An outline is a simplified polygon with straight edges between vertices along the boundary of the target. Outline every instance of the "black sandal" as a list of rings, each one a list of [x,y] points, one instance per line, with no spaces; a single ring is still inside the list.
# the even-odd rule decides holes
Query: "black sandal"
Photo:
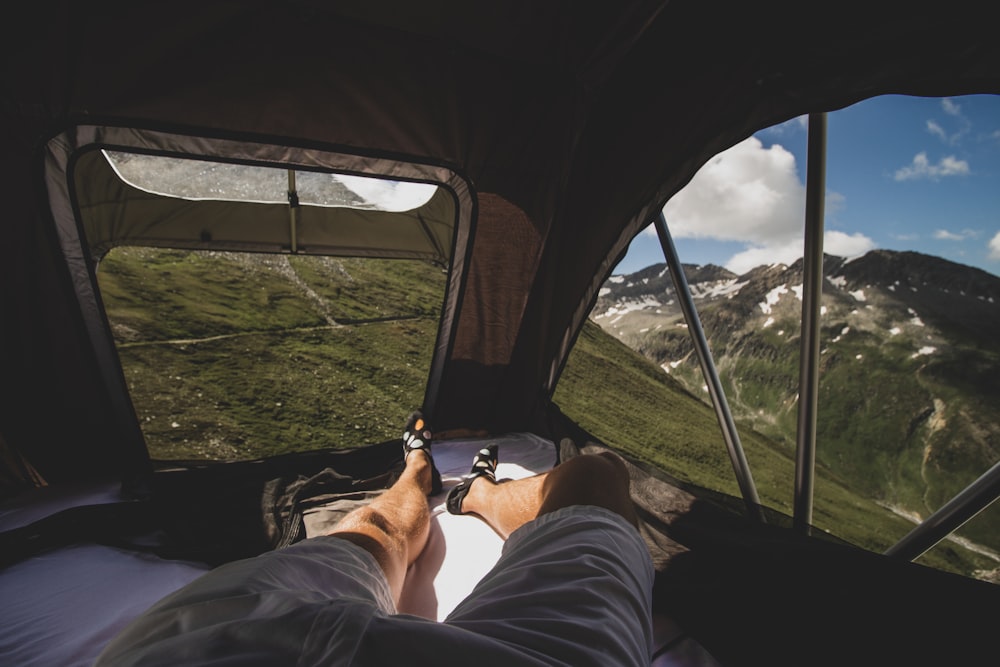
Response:
[[[446,499],[446,507],[449,513],[457,515],[466,514],[462,510],[462,504],[474,480],[479,477],[487,477],[492,483],[496,481],[495,473],[498,462],[498,444],[492,444],[479,450],[474,458],[473,464],[470,473],[457,485],[450,490]]]
[[[429,495],[436,495],[442,491],[442,483],[440,474],[434,463],[431,451],[432,432],[420,411],[414,411],[408,419],[402,437],[404,462],[409,453],[418,449],[424,450],[427,454],[432,466],[432,487]]]

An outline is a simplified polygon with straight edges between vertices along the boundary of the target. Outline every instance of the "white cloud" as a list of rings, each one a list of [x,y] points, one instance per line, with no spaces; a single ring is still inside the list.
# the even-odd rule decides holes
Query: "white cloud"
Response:
[[[740,275],[758,266],[779,263],[792,264],[803,256],[804,242],[800,232],[800,238],[784,242],[776,242],[765,245],[754,245],[732,256],[725,264],[725,268]],[[860,233],[848,234],[838,231],[824,231],[824,253],[850,258],[861,255],[876,247],[875,241]]]
[[[824,236],[824,252],[830,254],[848,258],[862,255],[875,248],[875,244],[872,239],[860,233],[848,234],[838,231],[825,231]]]
[[[975,230],[965,229],[959,232],[953,232],[949,230],[942,229],[938,229],[934,231],[933,237],[938,240],[960,241],[975,238],[979,235]]]
[[[931,134],[936,136],[943,141],[947,141],[947,135],[945,131],[939,124],[932,120],[927,120],[927,129]]]
[[[805,198],[805,188],[798,176],[794,155],[778,144],[765,148],[759,139],[751,137],[718,155],[702,167],[687,186],[668,202],[663,210],[672,235],[676,238],[710,239],[745,243],[747,247],[730,258],[724,265],[739,275],[761,264],[792,263],[802,257]],[[827,231],[824,236],[824,251],[843,256],[859,255],[874,247],[874,242],[862,234],[849,235],[842,232]],[[844,198],[836,192],[826,194],[827,212],[841,209]],[[646,233],[656,235],[652,227]]]
[[[921,152],[914,156],[912,163],[897,170],[894,175],[896,181],[914,180],[926,178],[936,180],[942,177],[967,175],[971,172],[967,161],[958,159],[953,156],[947,156],[941,159],[936,165],[930,163],[925,152]]]
[[[391,211],[405,211],[413,209],[427,202],[433,195],[437,186],[430,184],[393,181],[380,178],[355,176],[339,174],[333,177],[354,192],[382,210]]]
[[[703,238],[761,243],[782,242],[801,235],[805,195],[804,187],[798,179],[794,155],[778,144],[765,149],[758,138],[751,137],[714,157],[702,167],[687,186],[667,203],[663,210],[673,235],[678,238]]]
[[[732,256],[725,264],[725,268],[740,275],[758,266],[778,263],[791,264],[803,255],[803,245],[801,239],[797,242],[791,242],[766,246],[753,246]]]
[[[1000,232],[997,232],[989,242],[988,244],[989,250],[989,258],[992,260],[1000,260]]]
[[[942,108],[948,115],[957,116],[961,115],[961,106],[955,102],[950,98],[943,98],[941,102]]]

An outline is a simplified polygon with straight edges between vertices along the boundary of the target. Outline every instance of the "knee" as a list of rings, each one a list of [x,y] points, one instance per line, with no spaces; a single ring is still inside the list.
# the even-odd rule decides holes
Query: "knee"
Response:
[[[629,475],[625,464],[621,457],[609,451],[605,451],[595,454],[586,454],[569,459],[560,466],[567,474],[572,473],[574,479],[579,480],[579,484],[588,488],[614,489],[627,494],[629,486]]]
[[[582,455],[571,458],[559,465],[549,474],[543,489],[543,499],[540,514],[571,505],[596,505],[616,512],[635,526],[639,523],[631,500],[629,474],[624,461],[614,453],[603,452],[595,455]]]

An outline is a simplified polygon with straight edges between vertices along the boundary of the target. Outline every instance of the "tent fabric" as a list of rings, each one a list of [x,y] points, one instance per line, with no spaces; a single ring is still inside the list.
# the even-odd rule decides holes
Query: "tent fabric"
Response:
[[[19,20],[5,22],[0,75],[0,172],[5,212],[0,220],[0,436],[50,487],[106,479],[122,480],[126,511],[106,526],[108,540],[152,524],[172,535],[176,552],[211,564],[270,549],[261,527],[261,488],[266,479],[333,468],[359,481],[390,474],[398,462],[398,443],[382,443],[352,453],[320,452],[261,462],[155,470],[145,449],[94,285],[93,260],[114,243],[152,238],[121,210],[100,201],[100,186],[83,173],[96,148],[107,148],[372,175],[440,184],[455,217],[431,234],[451,261],[448,289],[423,407],[440,434],[530,432],[555,442],[567,456],[594,439],[561,416],[550,394],[600,287],[633,238],[708,159],[756,131],[805,113],[831,111],[875,95],[1000,94],[1000,42],[983,3],[959,0],[938,13],[897,2],[842,2],[818,15],[788,1],[656,0],[563,3],[516,0],[501,3],[435,2],[152,2],[43,0],[18,6]],[[657,602],[684,613],[685,629],[725,664],[880,662],[970,662],[992,651],[978,608],[995,608],[998,589],[819,539],[801,540],[747,523],[703,490],[686,488],[660,471],[631,466],[658,569]],[[197,228],[197,238],[163,243],[284,244],[283,240]],[[140,207],[153,203],[133,192]]]
[[[455,201],[448,185],[439,189],[429,202],[415,210],[401,213],[343,207],[299,205],[295,239],[291,239],[288,204],[220,200],[210,201],[185,200],[144,191],[123,181],[100,151],[92,150],[77,157],[70,171],[87,249],[95,261],[116,245],[132,245],[280,253],[289,251],[294,244],[297,253],[347,256],[425,259],[447,267],[458,222]],[[300,152],[297,163],[288,162],[289,151],[283,148],[281,156],[289,167],[300,167],[302,162],[329,163],[337,160],[314,159],[315,153]],[[234,147],[231,142],[215,148],[233,160]],[[98,145],[115,139],[97,135],[88,140]],[[425,170],[436,179],[449,176],[438,170]],[[263,160],[267,151],[257,149],[254,159]]]
[[[4,183],[10,188],[5,244],[12,259],[2,268],[6,318],[4,365],[14,386],[3,408],[5,434],[16,445],[34,439],[25,455],[56,480],[119,464],[131,454],[122,450],[112,385],[93,391],[95,350],[65,346],[60,356],[49,352],[71,332],[77,341],[86,340],[75,299],[50,234],[51,216],[37,178],[43,147],[54,135],[83,123],[192,137],[182,148],[192,156],[206,150],[197,137],[246,144],[308,147],[398,165],[425,165],[450,171],[469,188],[478,240],[457,260],[489,268],[490,280],[463,286],[454,314],[504,312],[501,323],[469,318],[440,351],[478,349],[480,354],[441,360],[440,379],[427,394],[441,429],[519,430],[533,427],[547,409],[548,397],[596,293],[631,239],[708,158],[759,129],[809,111],[832,110],[876,94],[949,95],[1000,91],[1000,50],[979,5],[965,1],[935,20],[896,3],[843,3],[817,21],[789,2],[748,5],[731,1],[623,2],[574,5],[517,1],[490,7],[445,0],[415,8],[403,3],[228,2],[133,5],[107,0],[89,3],[34,3],[4,46]],[[500,211],[519,210],[527,233],[524,244],[496,245],[511,216],[489,210],[502,201]],[[34,403],[51,405],[69,418],[40,427],[25,417]],[[53,453],[72,431],[88,441],[87,453],[67,458]],[[933,58],[924,57],[914,44],[936,44]],[[491,289],[493,284],[522,286],[517,294]],[[495,308],[501,298],[517,309]]]

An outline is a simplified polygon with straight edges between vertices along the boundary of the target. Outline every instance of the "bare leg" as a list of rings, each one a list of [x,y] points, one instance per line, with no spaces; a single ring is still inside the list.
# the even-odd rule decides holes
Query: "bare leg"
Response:
[[[629,477],[623,461],[616,455],[606,452],[596,455],[584,455],[571,458],[546,473],[523,479],[494,482],[483,476],[473,481],[462,504],[463,511],[479,514],[504,540],[519,527],[537,517],[561,508],[573,505],[596,505],[614,511],[637,527],[638,521],[629,493]]]
[[[386,575],[394,600],[398,605],[407,570],[425,547],[429,535],[430,517],[427,495],[431,488],[431,463],[426,451],[414,450],[406,458],[404,471],[393,485],[368,505],[357,509],[345,516],[329,534],[354,542],[371,553]]]

